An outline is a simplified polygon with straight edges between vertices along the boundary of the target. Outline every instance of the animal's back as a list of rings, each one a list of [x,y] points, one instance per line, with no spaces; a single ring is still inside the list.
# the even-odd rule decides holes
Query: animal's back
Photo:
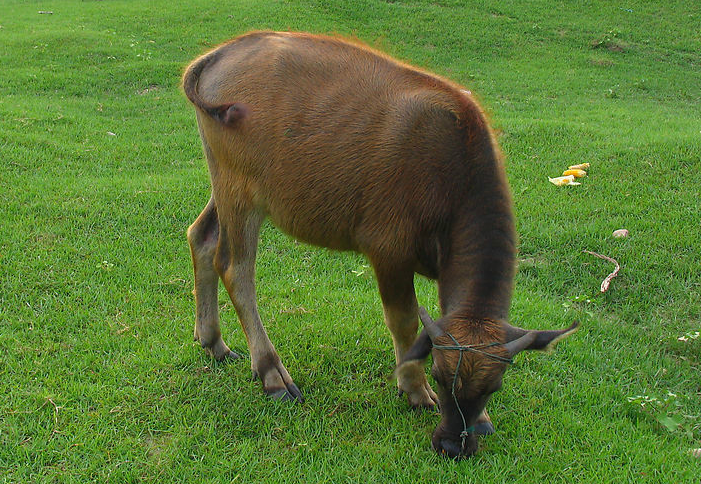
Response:
[[[214,169],[220,173],[246,180],[246,187],[252,187],[262,208],[280,228],[305,241],[337,249],[382,250],[369,244],[417,250],[412,244],[418,233],[431,232],[450,215],[451,206],[465,194],[470,176],[470,150],[479,149],[473,141],[490,143],[490,135],[477,106],[457,88],[442,79],[417,70],[361,46],[337,39],[296,33],[251,33],[219,48],[202,71],[197,88],[200,96],[212,105],[238,103],[246,107],[246,116],[232,128],[199,114],[203,135],[219,166]]]

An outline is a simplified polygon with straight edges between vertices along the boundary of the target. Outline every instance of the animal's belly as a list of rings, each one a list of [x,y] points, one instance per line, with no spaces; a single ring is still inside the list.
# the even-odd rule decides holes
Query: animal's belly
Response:
[[[359,250],[354,235],[354,228],[351,221],[353,217],[348,214],[340,214],[333,211],[333,203],[317,205],[306,207],[304,203],[273,204],[268,206],[268,215],[272,222],[284,232],[301,241],[310,244],[335,250]]]

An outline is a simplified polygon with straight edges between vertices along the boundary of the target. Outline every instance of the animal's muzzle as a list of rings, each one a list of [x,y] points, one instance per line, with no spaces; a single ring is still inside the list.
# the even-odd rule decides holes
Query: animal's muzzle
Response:
[[[447,435],[437,428],[432,437],[432,447],[441,455],[457,460],[472,456],[478,450],[478,441],[476,433],[470,433],[464,438],[459,436]]]

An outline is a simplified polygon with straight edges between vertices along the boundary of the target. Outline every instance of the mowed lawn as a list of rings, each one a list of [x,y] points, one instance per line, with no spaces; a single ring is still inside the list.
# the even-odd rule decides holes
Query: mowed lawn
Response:
[[[361,1],[2,1],[0,9],[0,482],[262,482],[699,483],[701,462],[691,451],[701,447],[701,20],[701,3],[688,1],[566,2]],[[355,37],[404,60],[453,79],[475,93],[489,115],[506,158],[520,234],[519,268],[510,322],[532,330],[562,328],[579,319],[582,329],[552,352],[520,354],[488,407],[498,432],[483,439],[477,456],[458,463],[441,458],[430,448],[430,436],[439,419],[437,413],[411,411],[392,380],[394,358],[371,268],[361,256],[299,245],[268,224],[263,228],[257,278],[261,314],[282,358],[305,395],[305,404],[293,405],[265,399],[246,359],[224,364],[211,361],[191,338],[194,318],[193,279],[185,231],[209,199],[209,180],[192,110],[178,86],[187,62],[221,42],[252,29],[302,30]],[[248,352],[229,297],[220,291],[223,337],[235,351]],[[592,163],[580,186],[557,187],[547,182],[569,165]],[[437,315],[435,284],[417,277],[418,300]],[[584,249],[616,258],[622,269],[604,295],[598,286],[614,265],[585,253]],[[627,239],[611,237],[621,227],[630,231]]]

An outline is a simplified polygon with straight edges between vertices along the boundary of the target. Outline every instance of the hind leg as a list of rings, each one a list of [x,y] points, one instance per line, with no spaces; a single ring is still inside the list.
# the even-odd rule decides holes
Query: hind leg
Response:
[[[253,375],[261,380],[265,394],[275,398],[284,400],[303,401],[302,395],[282,363],[264,328],[257,308],[255,284],[255,262],[260,226],[264,218],[263,214],[254,209],[251,203],[244,195],[227,197],[227,207],[219,207],[220,231],[219,243],[215,257],[215,266],[233,302],[246,337],[250,353]]]
[[[187,235],[191,251],[195,280],[196,320],[194,330],[194,337],[201,345],[206,352],[219,361],[229,358],[238,358],[239,356],[228,348],[222,339],[219,325],[218,290],[219,277],[214,268],[214,257],[218,243],[220,231],[216,206],[213,197],[205,208],[188,230]]]

